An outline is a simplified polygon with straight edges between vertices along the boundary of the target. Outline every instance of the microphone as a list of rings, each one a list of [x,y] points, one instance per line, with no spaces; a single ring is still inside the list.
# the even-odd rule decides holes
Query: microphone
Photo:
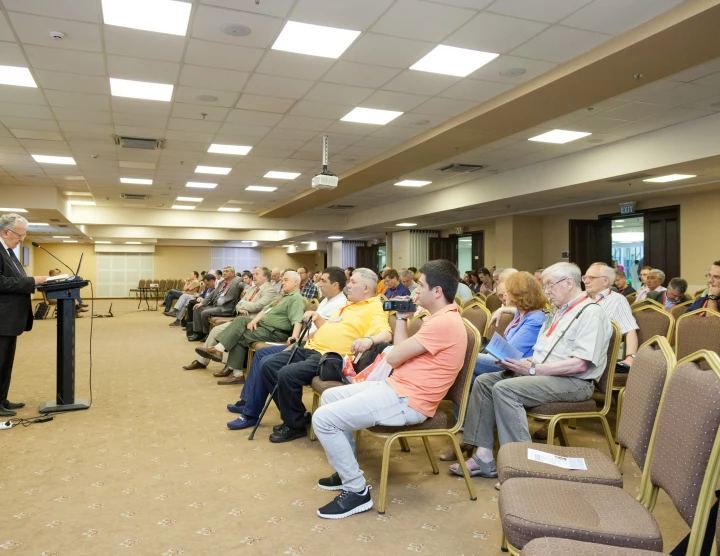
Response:
[[[58,261],[64,266],[70,270],[70,275],[73,276],[75,275],[75,271],[62,261],[49,251],[34,241],[30,243],[35,247],[39,248],[43,250],[49,254]]]

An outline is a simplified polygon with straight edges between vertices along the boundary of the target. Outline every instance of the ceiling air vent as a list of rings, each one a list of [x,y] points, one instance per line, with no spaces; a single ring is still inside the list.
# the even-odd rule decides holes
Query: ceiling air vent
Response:
[[[130,194],[122,193],[121,192],[120,197],[126,200],[140,200],[144,201],[149,199],[149,195],[139,194]]]
[[[115,135],[113,137],[115,144],[123,148],[127,148],[149,150],[155,150],[163,147],[164,140],[160,139],[156,139],[140,138],[119,136]]]
[[[454,163],[437,169],[442,172],[457,173],[472,172],[480,170],[485,167],[482,165],[464,164]]]
[[[605,180],[606,182],[617,183],[624,183],[641,179],[647,178],[653,175],[646,173],[638,173],[636,174],[628,175],[621,177]]]
[[[339,210],[347,210],[355,208],[355,206],[353,205],[345,205],[337,204],[335,205],[331,205],[327,207],[328,209]]]

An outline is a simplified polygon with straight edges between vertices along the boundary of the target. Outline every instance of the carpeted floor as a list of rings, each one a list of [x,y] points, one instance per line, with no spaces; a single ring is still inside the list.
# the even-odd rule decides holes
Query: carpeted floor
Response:
[[[17,555],[97,555],[104,554],[173,555],[285,555],[316,554],[329,555],[404,554],[408,551],[436,555],[499,554],[500,526],[497,516],[497,495],[492,480],[475,479],[478,501],[470,501],[463,479],[450,476],[444,463],[438,476],[433,475],[420,441],[411,441],[411,453],[392,452],[387,515],[381,516],[374,510],[343,520],[322,520],[315,512],[335,495],[315,487],[318,478],[332,474],[319,443],[303,439],[277,446],[266,441],[272,425],[278,423],[278,413],[273,406],[254,441],[247,441],[248,431],[230,432],[224,424],[233,417],[224,406],[238,399],[240,386],[218,386],[211,374],[218,366],[202,371],[183,371],[181,367],[194,359],[193,345],[158,312],[134,312],[135,301],[114,301],[115,319],[93,319],[93,405],[89,410],[59,415],[53,421],[0,431],[0,497],[1,503],[0,548]],[[35,416],[39,402],[54,398],[55,320],[36,322],[34,331],[20,337],[10,400],[27,402],[19,417]],[[76,396],[88,396],[88,342],[91,318],[78,319]],[[663,495],[655,512],[665,537],[667,551],[688,531]],[[381,441],[364,434],[360,447],[361,465],[377,490],[381,459]],[[607,449],[598,429],[586,428],[571,432],[571,443]],[[639,483],[639,469],[627,458],[625,466],[626,489],[634,493]],[[108,301],[96,302],[95,312],[106,311]]]

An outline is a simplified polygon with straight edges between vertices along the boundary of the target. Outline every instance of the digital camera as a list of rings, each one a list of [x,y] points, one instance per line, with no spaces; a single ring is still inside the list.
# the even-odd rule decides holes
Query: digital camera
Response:
[[[403,313],[416,311],[416,305],[410,299],[404,298],[394,298],[383,302],[383,311],[394,311]]]

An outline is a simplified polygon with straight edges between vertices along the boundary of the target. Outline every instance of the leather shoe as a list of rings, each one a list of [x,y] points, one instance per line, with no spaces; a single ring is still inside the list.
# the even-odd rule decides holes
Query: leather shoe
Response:
[[[207,366],[203,364],[196,360],[194,360],[191,364],[181,367],[185,370],[188,370],[205,369]]]
[[[284,425],[279,431],[277,431],[270,435],[269,440],[274,443],[282,443],[291,441],[300,438],[307,436],[307,431],[304,427],[300,429],[292,429]]]
[[[213,372],[213,376],[218,377],[226,377],[232,374],[232,369],[228,368],[230,367],[225,366],[222,370],[214,373]]]
[[[84,308],[89,306],[87,305],[89,304],[84,303],[80,303],[79,306]]]
[[[16,416],[18,412],[8,409],[3,408],[5,407],[0,407],[0,416],[5,417],[9,417]]]
[[[16,402],[16,403],[6,400],[2,403],[2,407],[6,409],[12,410],[19,409],[25,407],[25,403],[21,402]]]
[[[187,336],[188,341],[192,342],[197,341],[201,338],[201,335],[195,333]]]
[[[201,357],[208,358],[216,362],[222,362],[223,356],[223,352],[218,350],[213,347],[209,347],[205,348],[195,348],[196,353],[200,355]]]
[[[237,377],[231,375],[224,379],[217,381],[217,385],[227,385],[240,384],[244,383],[245,379],[244,375]]]

